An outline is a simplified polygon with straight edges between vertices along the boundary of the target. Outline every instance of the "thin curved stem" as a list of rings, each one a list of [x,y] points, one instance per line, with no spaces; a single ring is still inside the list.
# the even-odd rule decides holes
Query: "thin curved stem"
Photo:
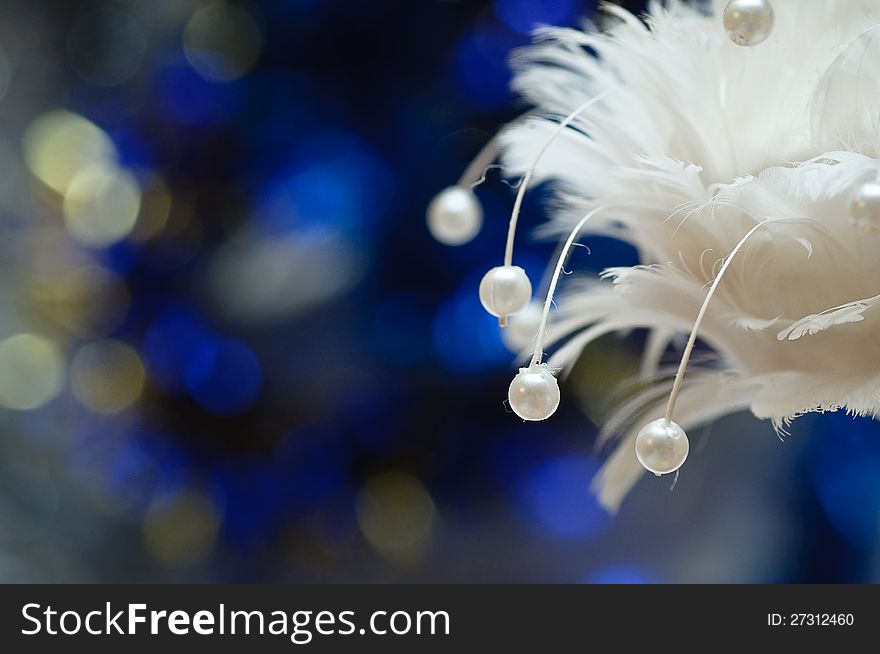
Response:
[[[530,110],[516,118],[488,141],[469,164],[455,185],[468,190],[472,190],[484,181],[488,170],[496,160],[501,150],[500,140],[502,133],[513,126],[523,122],[535,114],[535,110]]]
[[[536,338],[536,348],[529,367],[534,367],[541,363],[543,356],[543,341],[554,296],[565,261],[570,250],[579,233],[589,219],[608,207],[597,207],[582,218],[571,232],[560,253],[548,290]]]
[[[539,151],[533,162],[524,175],[520,183],[514,204],[510,220],[505,251],[504,266],[512,266],[513,250],[518,219],[525,193],[538,164],[549,147],[573,120],[585,110],[603,99],[610,92],[606,91],[588,100],[582,104],[559,123],[552,134]]]
[[[495,136],[487,143],[483,147],[467,167],[458,181],[457,186],[471,191],[476,184],[485,177],[485,172],[497,157],[500,151],[499,137]]]
[[[725,260],[709,289],[694,323],[680,362],[666,409],[665,420],[667,424],[671,422],[676,401],[682,385],[684,376],[703,320],[707,312],[708,306],[726,271],[737,254],[749,238],[761,227],[773,221],[764,220],[751,228],[733,249]]]

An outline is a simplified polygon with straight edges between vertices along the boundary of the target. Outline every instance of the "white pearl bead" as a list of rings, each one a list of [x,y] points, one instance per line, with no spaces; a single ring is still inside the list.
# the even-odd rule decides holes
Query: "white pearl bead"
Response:
[[[858,227],[866,231],[880,231],[880,182],[873,180],[869,180],[858,185],[854,191],[850,209],[853,220]]]
[[[540,324],[544,306],[539,302],[533,301],[528,304],[524,310],[510,319],[507,328],[502,330],[502,339],[506,347],[513,353],[520,353],[534,345]]]
[[[675,472],[684,464],[689,452],[689,441],[685,432],[677,423],[660,418],[645,425],[638,434],[636,440],[636,452],[638,460],[644,468],[658,476]]]
[[[736,44],[742,46],[752,46],[760,44],[768,38],[772,32],[775,22],[775,15],[771,3],[767,0],[732,0],[726,6],[723,12],[723,25],[731,40]]]
[[[540,421],[545,420],[555,413],[560,401],[560,390],[556,378],[550,371],[545,363],[534,367],[522,368],[510,384],[508,396],[509,404],[516,415],[527,421]]]
[[[499,266],[488,271],[480,283],[479,294],[482,305],[491,315],[504,319],[508,316],[518,314],[529,304],[532,294],[531,284],[524,270],[517,266]]]
[[[465,244],[473,239],[481,229],[483,218],[483,213],[481,205],[475,195],[471,190],[457,186],[452,186],[437,194],[430,203],[427,210],[427,224],[430,232],[435,239],[441,243],[454,246]]]

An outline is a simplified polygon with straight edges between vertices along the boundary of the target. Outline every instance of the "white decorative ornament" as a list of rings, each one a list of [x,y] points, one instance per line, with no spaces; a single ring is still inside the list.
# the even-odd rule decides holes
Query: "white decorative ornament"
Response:
[[[659,476],[675,472],[684,464],[689,452],[689,443],[687,435],[679,425],[672,421],[667,422],[664,417],[653,421],[644,426],[637,435],[635,447],[638,460],[645,469]]]
[[[649,331],[639,391],[609,418],[601,436],[618,444],[594,482],[601,504],[614,511],[646,468],[661,474],[677,470],[687,456],[685,431],[743,409],[783,430],[799,414],[840,410],[863,416],[880,416],[880,259],[875,231],[880,217],[880,120],[880,67],[867,64],[880,60],[880,0],[800,0],[777,4],[779,13],[751,24],[735,12],[770,3],[714,1],[714,15],[706,15],[703,4],[671,0],[652,4],[647,21],[609,4],[607,32],[542,28],[534,45],[516,53],[514,88],[533,105],[530,118],[504,129],[499,138],[505,170],[554,190],[552,218],[543,233],[569,236],[556,270],[588,217],[591,232],[621,238],[641,253],[639,265],[608,268],[599,280],[575,285],[561,298],[553,329],[545,332],[558,274],[550,286],[528,371],[543,364],[544,348],[559,345],[547,361],[553,369],[570,370],[585,347],[603,335]],[[730,38],[753,46],[773,32],[773,43],[746,51],[730,47]],[[672,387],[663,354],[682,357]],[[686,371],[698,337],[709,352]],[[561,115],[578,115],[576,129],[559,129]],[[691,331],[684,351],[677,350],[678,335]]]
[[[765,41],[772,33],[775,22],[774,8],[768,0],[731,0],[723,10],[723,25],[731,40],[736,44],[742,46],[755,46]]]
[[[516,415],[527,421],[543,421],[553,415],[559,406],[560,400],[560,391],[557,380],[548,367],[544,364],[522,368],[510,384],[508,395],[509,405]]]
[[[868,232],[875,232],[880,231],[880,181],[873,179],[861,183],[855,187],[850,208],[852,217],[857,227]]]
[[[479,288],[479,296],[482,304],[486,311],[504,321],[507,317],[520,313],[531,301],[532,289],[531,284],[524,270],[517,266],[499,266],[489,270],[481,281]]]
[[[428,206],[427,215],[427,222],[430,233],[439,242],[447,245],[458,246],[470,242],[480,231],[483,221],[483,210],[478,200],[472,190],[455,185],[447,188],[436,195]]]
[[[542,158],[553,143],[580,114],[601,100],[606,94],[602,93],[586,101],[560,121],[547,139],[541,145],[528,168],[522,176],[514,203],[509,224],[503,264],[500,268],[506,277],[512,269],[518,270],[525,276],[524,270],[512,265],[514,245],[519,216],[524,196]],[[505,311],[489,298],[484,298],[483,284],[481,284],[480,295],[483,305],[490,314],[497,316],[501,327],[507,327],[507,318],[518,313],[527,305],[523,304],[517,311]],[[495,153],[498,147],[498,136],[487,145],[474,162],[469,166],[468,171],[473,171],[486,160],[487,152]],[[489,271],[482,281],[488,286],[494,285],[498,267]],[[531,294],[531,282],[525,277],[529,290]]]

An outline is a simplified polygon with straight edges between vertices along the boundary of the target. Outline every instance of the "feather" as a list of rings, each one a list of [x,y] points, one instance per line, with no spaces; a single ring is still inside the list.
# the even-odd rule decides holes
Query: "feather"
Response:
[[[725,256],[759,223],[768,222],[732,261],[707,310],[699,335],[712,358],[687,377],[675,420],[691,426],[743,408],[783,429],[796,416],[813,411],[844,410],[870,416],[880,412],[880,312],[869,310],[880,301],[880,240],[855,226],[849,213],[853,185],[880,174],[880,67],[880,0],[799,0],[779,9],[773,37],[755,49],[732,45],[716,18],[726,2],[717,0],[708,8],[678,1],[652,4],[643,22],[621,8],[610,8],[607,31],[542,28],[533,45],[514,54],[515,89],[535,106],[537,119],[510,127],[502,135],[504,165],[512,176],[522,174],[557,123],[548,117],[564,115],[593,95],[605,93],[603,101],[577,118],[543,158],[535,178],[550,183],[552,219],[539,231],[544,236],[566,233],[584,214],[598,207],[612,207],[592,219],[585,229],[626,240],[639,251],[640,265],[611,267],[589,283],[571,282],[546,333],[557,348],[549,362],[568,371],[588,344],[603,334],[650,330],[640,382],[665,378],[660,359],[676,335],[688,333]],[[615,508],[641,473],[631,448],[641,420],[657,416],[664,402],[655,382],[631,398],[607,421],[619,445],[595,482],[604,505]]]
[[[718,372],[706,371],[695,374],[683,389],[680,397],[678,422],[685,430],[743,409],[749,406],[754,389],[740,380],[732,380],[729,374]],[[643,422],[639,422],[625,432],[620,441],[617,449],[597,474],[592,486],[598,495],[600,504],[610,511],[617,511],[626,494],[645,472],[636,459],[634,445],[636,436]],[[662,417],[665,406],[665,397],[646,408],[639,417],[644,421]]]
[[[880,300],[880,295],[870,298],[849,303],[815,314],[804,317],[778,333],[777,339],[781,341],[786,340],[794,341],[805,335],[814,335],[837,325],[849,324],[864,321],[864,311]]]

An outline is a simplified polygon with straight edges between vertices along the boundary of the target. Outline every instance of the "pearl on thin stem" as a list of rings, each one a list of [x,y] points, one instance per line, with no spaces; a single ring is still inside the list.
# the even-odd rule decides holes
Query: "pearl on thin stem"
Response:
[[[858,227],[866,231],[880,231],[880,180],[868,180],[859,184],[854,190],[850,207],[851,216]]]
[[[587,214],[573,229],[560,252],[537,328],[534,332],[536,347],[529,366],[520,369],[510,386],[508,394],[509,403],[514,412],[524,420],[538,421],[547,419],[557,410],[560,400],[560,393],[557,380],[546,364],[542,363],[543,353],[543,342],[553,298],[565,260],[578,234],[588,220],[604,207],[599,207]]]
[[[639,461],[644,468],[658,476],[675,472],[684,464],[689,452],[689,442],[686,433],[679,425],[674,422],[662,418],[650,422],[641,429],[636,438],[636,454]]]
[[[427,212],[427,222],[430,233],[439,242],[447,245],[456,246],[470,242],[480,231],[483,221],[483,213],[481,205],[472,190],[458,186],[451,186],[438,193],[429,204]]]
[[[479,288],[479,296],[483,306],[490,314],[499,318],[503,325],[506,321],[507,317],[519,313],[529,304],[532,294],[532,288],[528,277],[523,269],[517,266],[499,266],[489,270],[481,281]]]
[[[514,413],[524,420],[529,421],[540,421],[545,420],[554,414],[560,403],[560,391],[557,380],[546,364],[520,369],[510,385],[508,393],[509,404]]]
[[[717,275],[713,281],[702,304],[694,323],[674,380],[673,386],[667,406],[665,416],[666,422],[671,422],[677,397],[680,391],[686,369],[696,341],[700,327],[708,309],[709,304],[727,270],[735,257],[750,237],[763,226],[774,222],[770,220],[764,220],[751,228],[726,257]]]
[[[684,376],[703,320],[707,312],[708,306],[729,266],[751,236],[762,227],[775,221],[764,220],[751,228],[736,245],[725,259],[717,275],[713,281],[702,304],[694,323],[674,380],[673,386],[666,409],[665,417],[647,424],[640,431],[636,439],[636,454],[640,462],[647,470],[659,475],[675,471],[683,464],[687,454],[687,436],[683,429],[672,420],[676,401],[682,385]],[[665,471],[663,464],[672,465],[676,460],[677,455],[681,461],[674,467]],[[683,449],[680,441],[674,441],[670,439],[684,437],[685,445]]]
[[[497,157],[500,150],[499,139],[497,135],[487,143],[468,166],[456,185],[447,188],[435,195],[427,209],[427,222],[429,231],[438,242],[448,245],[462,245],[472,240],[482,227],[483,215],[482,207],[473,191],[485,178],[485,171]]]
[[[775,14],[771,3],[767,0],[731,0],[726,6],[723,12],[723,25],[731,40],[736,44],[742,46],[754,46],[763,42],[769,37],[773,30],[775,22]]]
[[[525,173],[520,183],[515,200],[509,224],[503,266],[490,270],[484,278],[480,288],[481,301],[489,313],[498,317],[500,326],[507,327],[507,317],[517,314],[527,306],[528,299],[515,310],[502,309],[493,301],[484,297],[484,284],[487,284],[487,297],[489,287],[494,285],[493,277],[497,274],[493,271],[502,270],[509,271],[514,269],[523,270],[512,265],[514,241],[520,212],[524,196],[537,166],[543,156],[550,146],[572,121],[585,110],[605,97],[608,92],[604,92],[586,101],[561,121],[537,154],[532,163]],[[526,277],[529,288],[529,296],[531,293],[531,284]],[[522,299],[518,294],[516,299]]]

